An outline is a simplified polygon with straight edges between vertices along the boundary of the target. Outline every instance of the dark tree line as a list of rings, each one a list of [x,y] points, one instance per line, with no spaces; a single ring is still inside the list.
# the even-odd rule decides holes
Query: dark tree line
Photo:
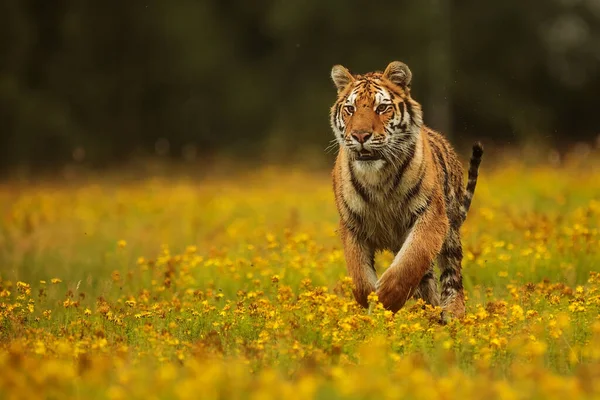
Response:
[[[24,164],[39,167],[59,165],[83,154],[88,163],[102,165],[123,161],[137,154],[150,154],[167,141],[172,156],[195,151],[202,156],[224,151],[236,155],[257,154],[265,148],[294,153],[301,145],[324,148],[329,140],[328,111],[335,95],[329,76],[331,66],[339,62],[358,72],[384,68],[388,62],[399,58],[413,69],[413,95],[424,105],[426,123],[450,134],[457,143],[482,136],[498,142],[517,143],[542,139],[554,145],[595,138],[598,133],[597,96],[600,91],[600,0],[545,0],[488,2],[447,0],[356,2],[337,0],[274,1],[198,0],[161,1],[9,0],[0,2],[0,169]]]

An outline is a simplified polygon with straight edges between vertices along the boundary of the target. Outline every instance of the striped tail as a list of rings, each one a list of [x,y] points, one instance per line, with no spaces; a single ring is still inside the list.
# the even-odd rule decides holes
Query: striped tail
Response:
[[[478,176],[478,171],[481,161],[483,153],[483,147],[480,142],[476,142],[473,146],[472,155],[470,160],[470,164],[468,172],[468,182],[466,188],[462,206],[461,208],[462,218],[463,222],[465,220],[470,207],[471,203],[475,190],[477,182]]]

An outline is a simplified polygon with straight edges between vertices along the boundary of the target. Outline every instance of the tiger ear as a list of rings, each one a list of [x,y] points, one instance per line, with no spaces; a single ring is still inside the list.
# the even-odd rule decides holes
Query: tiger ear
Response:
[[[354,78],[350,72],[346,68],[341,65],[335,65],[332,69],[331,73],[331,77],[338,90],[338,93],[348,86],[350,83],[354,81]]]
[[[401,62],[397,61],[392,61],[386,68],[382,76],[397,85],[403,88],[410,88],[412,78],[412,74],[410,70],[407,65]]]

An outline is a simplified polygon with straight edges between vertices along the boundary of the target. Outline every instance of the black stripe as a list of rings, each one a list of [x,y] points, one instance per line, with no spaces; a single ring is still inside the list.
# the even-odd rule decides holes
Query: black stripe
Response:
[[[478,176],[478,170],[482,159],[483,149],[480,143],[476,143],[473,147],[472,158],[471,156],[470,162],[469,175],[468,173],[469,180],[476,180]]]
[[[433,197],[431,195],[429,196],[428,196],[426,201],[425,204],[422,205],[416,208],[412,213],[418,217],[422,215],[427,209],[430,205],[432,201]]]
[[[406,204],[410,204],[410,203],[416,195],[420,192],[422,184],[423,184],[424,176],[426,168],[426,163],[422,162],[420,169],[418,173],[418,180],[416,184],[408,190],[404,196],[403,203]]]
[[[483,152],[483,146],[478,142],[474,144],[473,149],[472,156],[470,160],[470,165],[468,175],[468,182],[466,187],[466,191],[465,195],[463,199],[463,204],[464,210],[462,214],[463,221],[466,217],[466,216],[471,204],[477,182],[479,165],[480,165]]]
[[[468,182],[469,184],[476,183],[478,176],[478,167],[476,166],[471,165],[471,167],[469,170],[468,178]]]
[[[393,116],[389,119],[392,120],[396,117],[395,116],[399,113],[399,108],[397,103],[395,103],[392,101]],[[395,131],[399,125],[400,124],[394,125],[392,122],[391,126]]]
[[[434,275],[431,269],[429,271],[424,274],[421,280],[421,282],[428,281],[426,280],[434,279]]]
[[[395,191],[400,183],[401,180],[406,169],[414,157],[416,149],[416,142],[413,142],[411,147],[409,148],[408,153],[400,166],[396,172],[390,191],[391,192]]]
[[[404,125],[404,115],[406,111],[406,105],[404,101],[403,101],[399,104],[401,107],[401,116],[399,126],[403,129],[401,130],[406,130],[407,127],[405,123]]]
[[[419,179],[419,181],[412,187],[407,191],[403,200],[404,205],[405,204],[410,204],[410,203],[415,196],[419,193],[422,185],[423,179]]]
[[[446,164],[444,160],[444,158],[442,154],[442,150],[438,147],[436,142],[430,140],[430,143],[438,160],[438,162],[443,172],[444,176],[444,192],[446,196],[449,196],[449,178]]]
[[[462,288],[462,283],[458,273],[454,268],[448,268],[443,271],[440,276],[440,280],[443,286],[442,291],[444,293],[449,293],[449,288],[459,292]]]
[[[427,209],[430,205],[432,200],[432,196],[428,196],[426,203],[424,205],[420,206],[410,214],[410,219],[407,228],[409,229],[413,227],[417,220]]]
[[[358,181],[354,173],[354,170],[351,162],[348,163],[350,174],[350,179],[355,191],[358,193],[365,203],[369,203],[370,197],[364,186],[359,182]]]
[[[463,255],[462,247],[458,246],[455,247],[447,248],[448,247],[443,248],[442,252],[442,256],[450,259],[462,261]]]
[[[467,193],[471,194],[470,195],[469,197],[472,197],[472,195],[475,189],[477,181],[476,179],[471,180],[470,178],[466,188]]]
[[[413,110],[412,105],[409,101],[405,101],[406,108],[406,112],[407,112],[410,118],[410,123],[414,122],[413,121],[413,114],[414,114]]]
[[[442,283],[448,280],[448,278],[453,272],[451,268],[450,268],[443,270],[441,274],[440,275],[440,280]]]
[[[342,138],[343,138],[343,126],[342,121],[343,123],[343,118],[341,115],[342,105],[341,101],[337,106],[337,108],[335,118],[335,122]]]
[[[347,217],[349,217],[344,221],[349,225],[348,228],[357,236],[364,225],[364,221],[363,217],[359,214],[353,211],[348,204],[343,196],[341,196],[343,205],[346,210]]]
[[[430,145],[433,149],[436,156],[439,162],[440,166],[444,166],[445,168],[445,162],[442,154],[442,150],[438,147],[437,142],[434,141],[433,138],[429,137],[429,141]]]
[[[482,159],[478,159],[476,160],[472,160],[470,165],[469,172],[469,180],[476,180],[478,176],[478,170],[481,160]]]
[[[403,104],[402,102],[400,103],[393,103],[394,111],[395,109],[395,114],[400,114],[400,121],[396,124],[391,123],[391,127],[394,131],[401,127],[401,131],[406,131],[405,127],[403,127],[402,123],[404,112]],[[402,104],[402,109],[401,107]]]

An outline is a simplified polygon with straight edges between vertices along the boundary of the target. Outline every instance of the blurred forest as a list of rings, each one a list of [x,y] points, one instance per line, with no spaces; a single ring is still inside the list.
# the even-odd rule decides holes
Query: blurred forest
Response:
[[[332,65],[340,63],[359,73],[383,68],[392,60],[404,61],[413,69],[413,96],[424,105],[425,123],[446,133],[458,146],[476,138],[504,144],[545,143],[558,148],[579,141],[595,141],[600,129],[598,114],[600,83],[600,0],[510,0],[487,2],[473,0],[367,1],[317,0],[289,1],[189,0],[167,1],[3,0],[0,4],[0,171],[23,166],[42,169],[76,161],[99,167],[117,165],[136,157],[157,154],[185,160],[224,153],[236,157],[267,157],[274,154],[293,156],[301,148],[324,149],[332,138],[327,115],[336,95],[329,76]]]

